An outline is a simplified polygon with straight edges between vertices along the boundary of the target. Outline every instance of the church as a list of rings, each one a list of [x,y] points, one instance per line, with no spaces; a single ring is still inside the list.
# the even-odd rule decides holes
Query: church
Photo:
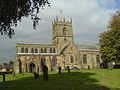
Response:
[[[63,20],[59,20],[57,16],[56,18],[52,24],[52,43],[50,44],[28,44],[18,43],[16,46],[16,52],[15,69],[15,73],[31,73],[34,71],[38,72],[38,73],[42,71],[42,67],[43,65],[47,65],[49,71],[54,71],[58,70],[58,67],[61,67],[62,70],[65,70],[68,65],[70,68],[71,69],[88,69],[99,68],[100,66],[101,61],[102,63],[100,56],[99,48],[96,44],[96,46],[88,45],[76,45],[74,42],[73,32],[72,23],[72,19],[68,21],[65,20],[65,17]]]

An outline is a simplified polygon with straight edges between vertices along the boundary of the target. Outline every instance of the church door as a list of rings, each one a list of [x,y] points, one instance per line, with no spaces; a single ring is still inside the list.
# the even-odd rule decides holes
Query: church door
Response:
[[[58,69],[57,68],[57,58],[54,56],[51,61],[51,71],[54,70]]]
[[[33,63],[31,63],[29,67],[29,72],[32,73],[35,71],[35,64]]]

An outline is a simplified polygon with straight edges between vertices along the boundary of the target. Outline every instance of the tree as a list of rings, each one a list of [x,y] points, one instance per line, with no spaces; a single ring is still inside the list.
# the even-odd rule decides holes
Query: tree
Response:
[[[13,27],[16,27],[17,26],[17,22],[20,22],[22,18],[22,17],[26,17],[31,16],[31,20],[33,21],[33,28],[36,29],[36,25],[39,23],[37,22],[41,19],[36,15],[39,13],[39,9],[44,7],[47,3],[48,6],[50,6],[50,2],[49,4],[48,0],[0,0],[0,31],[1,35],[6,35],[10,38],[15,34],[14,31]]]
[[[9,68],[12,69],[12,72],[14,67],[14,62],[13,61],[9,61]]]
[[[120,11],[117,11],[112,17],[109,23],[108,30],[102,33],[100,36],[99,42],[100,46],[100,51],[102,60],[106,62],[113,61],[117,63],[120,63]]]

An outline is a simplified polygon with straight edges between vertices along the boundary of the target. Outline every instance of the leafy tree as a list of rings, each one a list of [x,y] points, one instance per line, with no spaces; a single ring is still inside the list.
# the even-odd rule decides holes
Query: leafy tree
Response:
[[[3,68],[7,68],[8,64],[7,63],[3,63],[2,66]]]
[[[14,70],[13,69],[14,67],[14,62],[13,61],[9,61],[9,65],[10,69]]]
[[[102,60],[106,61],[104,62],[115,61],[117,63],[119,63],[120,61],[120,11],[117,11],[112,17],[109,23],[108,30],[102,33],[100,36],[99,45],[100,43],[100,51]]]
[[[36,15],[39,13],[39,9],[41,8],[45,8],[43,7],[47,4],[49,6],[50,6],[50,2],[49,4],[48,0],[0,0],[0,31],[1,35],[6,35],[10,38],[14,35],[14,31],[13,27],[16,27],[17,26],[17,22],[20,22],[22,18],[22,17],[26,17],[31,16],[31,18],[33,22],[33,28],[36,29],[36,25],[39,23],[37,22],[41,19]]]

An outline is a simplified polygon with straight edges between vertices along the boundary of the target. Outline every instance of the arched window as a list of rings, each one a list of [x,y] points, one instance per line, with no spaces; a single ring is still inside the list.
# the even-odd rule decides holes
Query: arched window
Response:
[[[38,53],[38,49],[36,47],[35,49],[35,53]]]
[[[96,55],[96,62],[99,63],[100,63],[100,55]]]
[[[41,48],[40,51],[40,53],[43,53],[43,48]]]
[[[52,57],[51,65],[52,67],[56,67],[57,65],[57,57],[55,56]]]
[[[35,67],[36,67],[34,63],[31,63],[29,66],[29,73],[33,73],[35,69]]]
[[[28,53],[28,48],[25,48],[25,53]]]
[[[53,53],[56,53],[56,51],[54,47],[53,49]]]
[[[83,64],[87,64],[87,55],[85,53],[83,56]]]
[[[24,48],[21,48],[21,53],[24,53]]]
[[[65,38],[66,34],[66,28],[64,26],[63,31],[63,35]]]
[[[32,48],[31,51],[31,53],[34,53],[34,48]]]
[[[50,53],[52,53],[52,48],[50,48]]]
[[[44,53],[47,53],[47,49],[45,47],[44,49]]]
[[[74,57],[72,56],[70,56],[70,63],[74,63]]]

